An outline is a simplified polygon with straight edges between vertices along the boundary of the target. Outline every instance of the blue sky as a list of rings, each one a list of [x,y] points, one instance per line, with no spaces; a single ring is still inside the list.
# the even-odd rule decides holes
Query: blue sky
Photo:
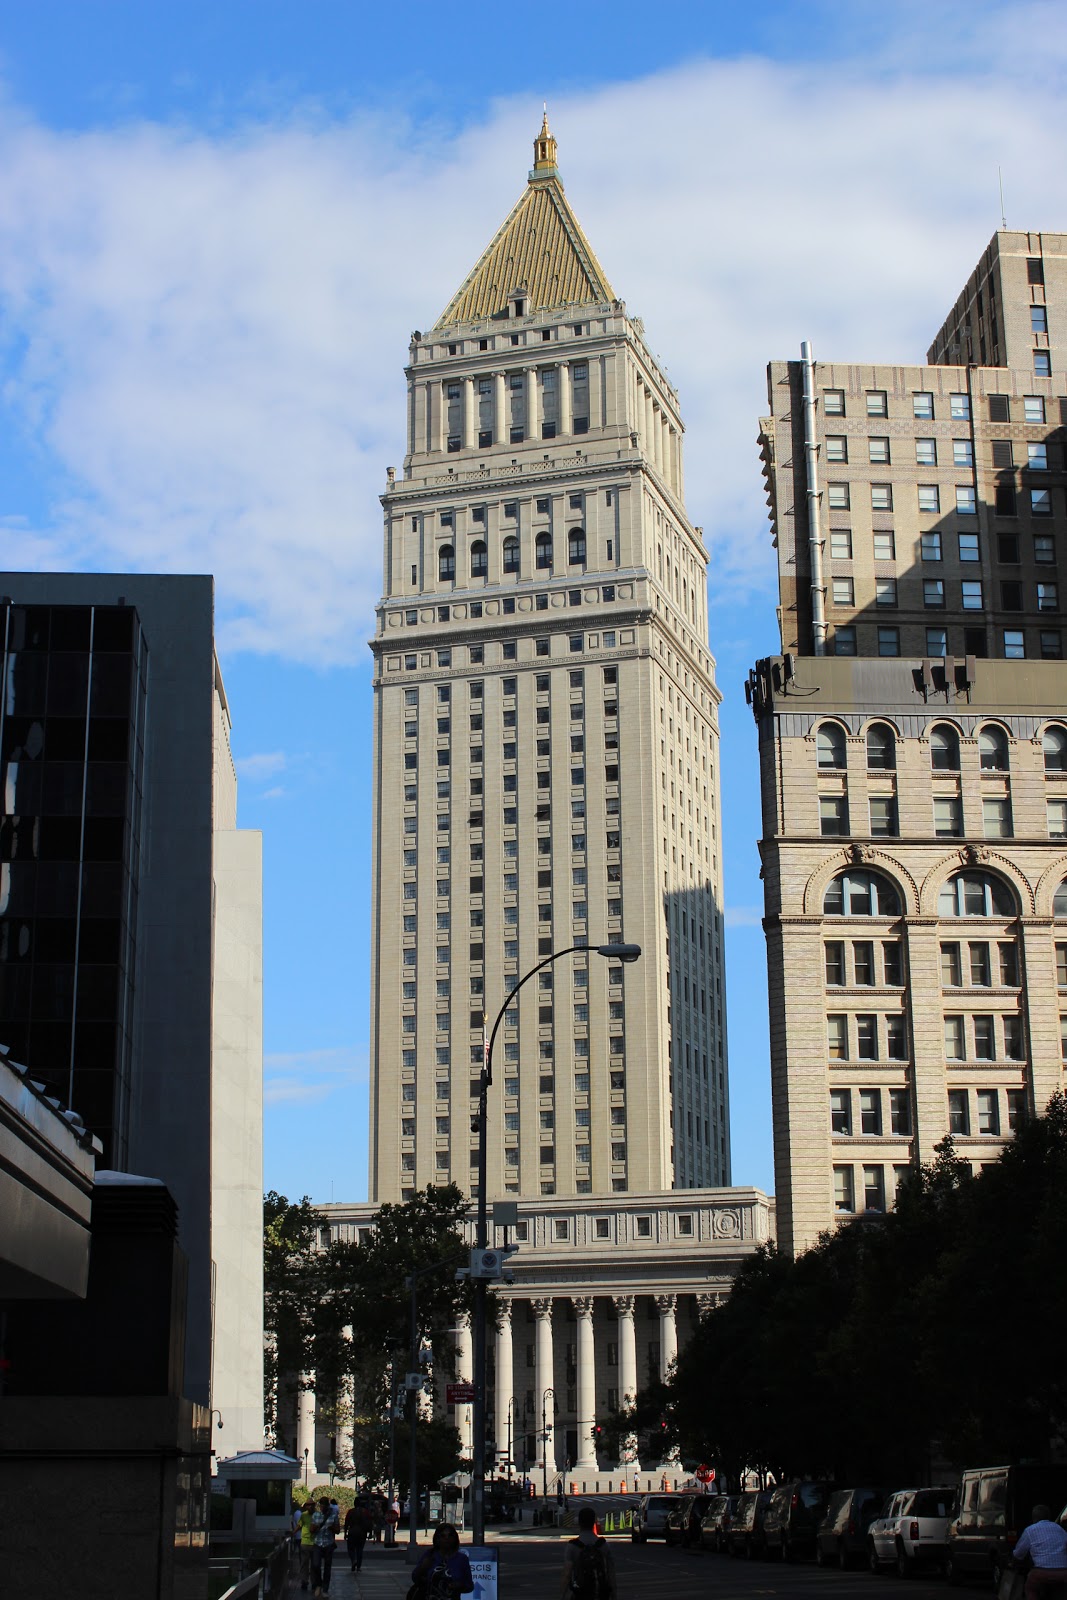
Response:
[[[410,330],[431,323],[522,189],[543,99],[548,100],[568,193],[605,268],[680,389],[687,426],[687,501],[711,548],[711,629],[720,685],[734,1179],[772,1188],[763,935],[759,923],[755,738],[740,688],[749,664],[775,647],[773,565],[755,443],[768,358],[794,355],[805,336],[825,358],[917,360],[999,221],[998,165],[1010,227],[1067,229],[1067,174],[1044,155],[1061,130],[1067,15],[1058,3],[939,3],[599,4],[514,15],[496,5],[382,7],[334,1],[1,0],[0,19],[0,537],[4,566],[215,572],[220,643],[241,782],[240,823],[265,831],[266,1186],[323,1200],[366,1196],[370,636],[380,569],[380,490],[403,451],[403,367]]]

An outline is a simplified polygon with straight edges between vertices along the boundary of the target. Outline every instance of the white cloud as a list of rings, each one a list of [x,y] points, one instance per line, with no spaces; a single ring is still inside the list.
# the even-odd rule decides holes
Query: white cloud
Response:
[[[271,1053],[264,1057],[264,1096],[266,1104],[318,1102],[338,1093],[357,1088],[363,1089],[369,1082],[369,1051],[366,1043],[361,1045],[287,1053]]]
[[[497,102],[481,125],[454,136],[420,137],[398,121],[268,123],[217,136],[141,123],[95,133],[53,132],[9,111],[0,121],[0,403],[38,480],[20,504],[10,484],[0,508],[8,564],[216,572],[222,645],[317,661],[360,659],[380,586],[381,526],[377,496],[404,449],[404,366],[410,329],[429,326],[521,190],[539,109],[531,100]],[[709,62],[552,101],[567,189],[608,274],[680,387],[688,429],[688,508],[711,542],[713,585],[736,603],[771,584],[772,560],[754,440],[769,357],[795,355],[803,336],[826,358],[917,360],[998,222],[997,165],[1003,166],[1012,225],[1054,229],[1067,223],[1064,164],[1036,159],[1059,122],[1067,15],[1046,4],[977,12],[906,8],[872,60],[827,63]],[[936,67],[947,42],[966,65],[955,76]],[[1029,44],[1040,34],[1042,70],[1035,72]]]
[[[235,768],[240,778],[253,782],[260,781],[273,776],[285,769],[288,759],[283,751],[255,753],[247,756],[235,758]]]
[[[724,922],[727,927],[762,927],[763,913],[762,908],[754,906],[726,906],[724,913]]]

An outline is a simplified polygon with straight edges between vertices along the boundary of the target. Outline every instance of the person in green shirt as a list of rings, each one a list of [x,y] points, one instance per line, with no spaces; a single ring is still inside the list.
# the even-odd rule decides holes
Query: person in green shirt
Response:
[[[302,1508],[300,1524],[299,1562],[300,1588],[305,1591],[309,1588],[312,1556],[315,1542],[315,1530],[313,1525],[314,1503],[310,1498]]]

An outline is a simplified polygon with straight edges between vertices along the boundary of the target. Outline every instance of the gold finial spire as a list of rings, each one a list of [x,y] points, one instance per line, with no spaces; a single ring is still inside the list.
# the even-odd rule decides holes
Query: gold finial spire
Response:
[[[550,130],[547,113],[547,105],[545,105],[542,127],[534,143],[534,173],[555,173],[557,169],[557,143]]]

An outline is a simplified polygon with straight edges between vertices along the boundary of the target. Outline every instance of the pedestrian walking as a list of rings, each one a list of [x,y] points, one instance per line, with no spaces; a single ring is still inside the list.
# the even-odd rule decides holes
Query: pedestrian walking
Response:
[[[310,1499],[301,1507],[299,1542],[299,1573],[301,1590],[308,1590],[311,1571],[311,1562],[315,1539],[314,1516],[314,1504]]]
[[[473,1592],[474,1581],[468,1557],[460,1547],[458,1531],[452,1523],[442,1523],[435,1529],[431,1550],[424,1552],[412,1573],[412,1585],[419,1585],[425,1600],[457,1600],[458,1596]]]
[[[1013,1546],[1013,1559],[1021,1567],[1023,1558],[1029,1555],[1032,1566],[1025,1583],[1025,1600],[1041,1600],[1054,1588],[1063,1588],[1067,1583],[1067,1531],[1053,1519],[1052,1509],[1043,1503],[1033,1506],[1032,1521]]]
[[[567,1543],[560,1588],[561,1600],[616,1600],[617,1591],[614,1561],[607,1541],[597,1533],[595,1513],[592,1507],[583,1504],[578,1513],[578,1536]]]
[[[372,1522],[369,1502],[365,1496],[360,1496],[346,1516],[344,1526],[344,1537],[352,1571],[357,1572],[361,1570],[366,1542],[371,1529]]]
[[[312,1592],[315,1597],[328,1596],[336,1538],[340,1530],[338,1517],[331,1508],[328,1498],[324,1496],[318,1501],[318,1508],[312,1519],[314,1535],[311,1559],[313,1588]]]

